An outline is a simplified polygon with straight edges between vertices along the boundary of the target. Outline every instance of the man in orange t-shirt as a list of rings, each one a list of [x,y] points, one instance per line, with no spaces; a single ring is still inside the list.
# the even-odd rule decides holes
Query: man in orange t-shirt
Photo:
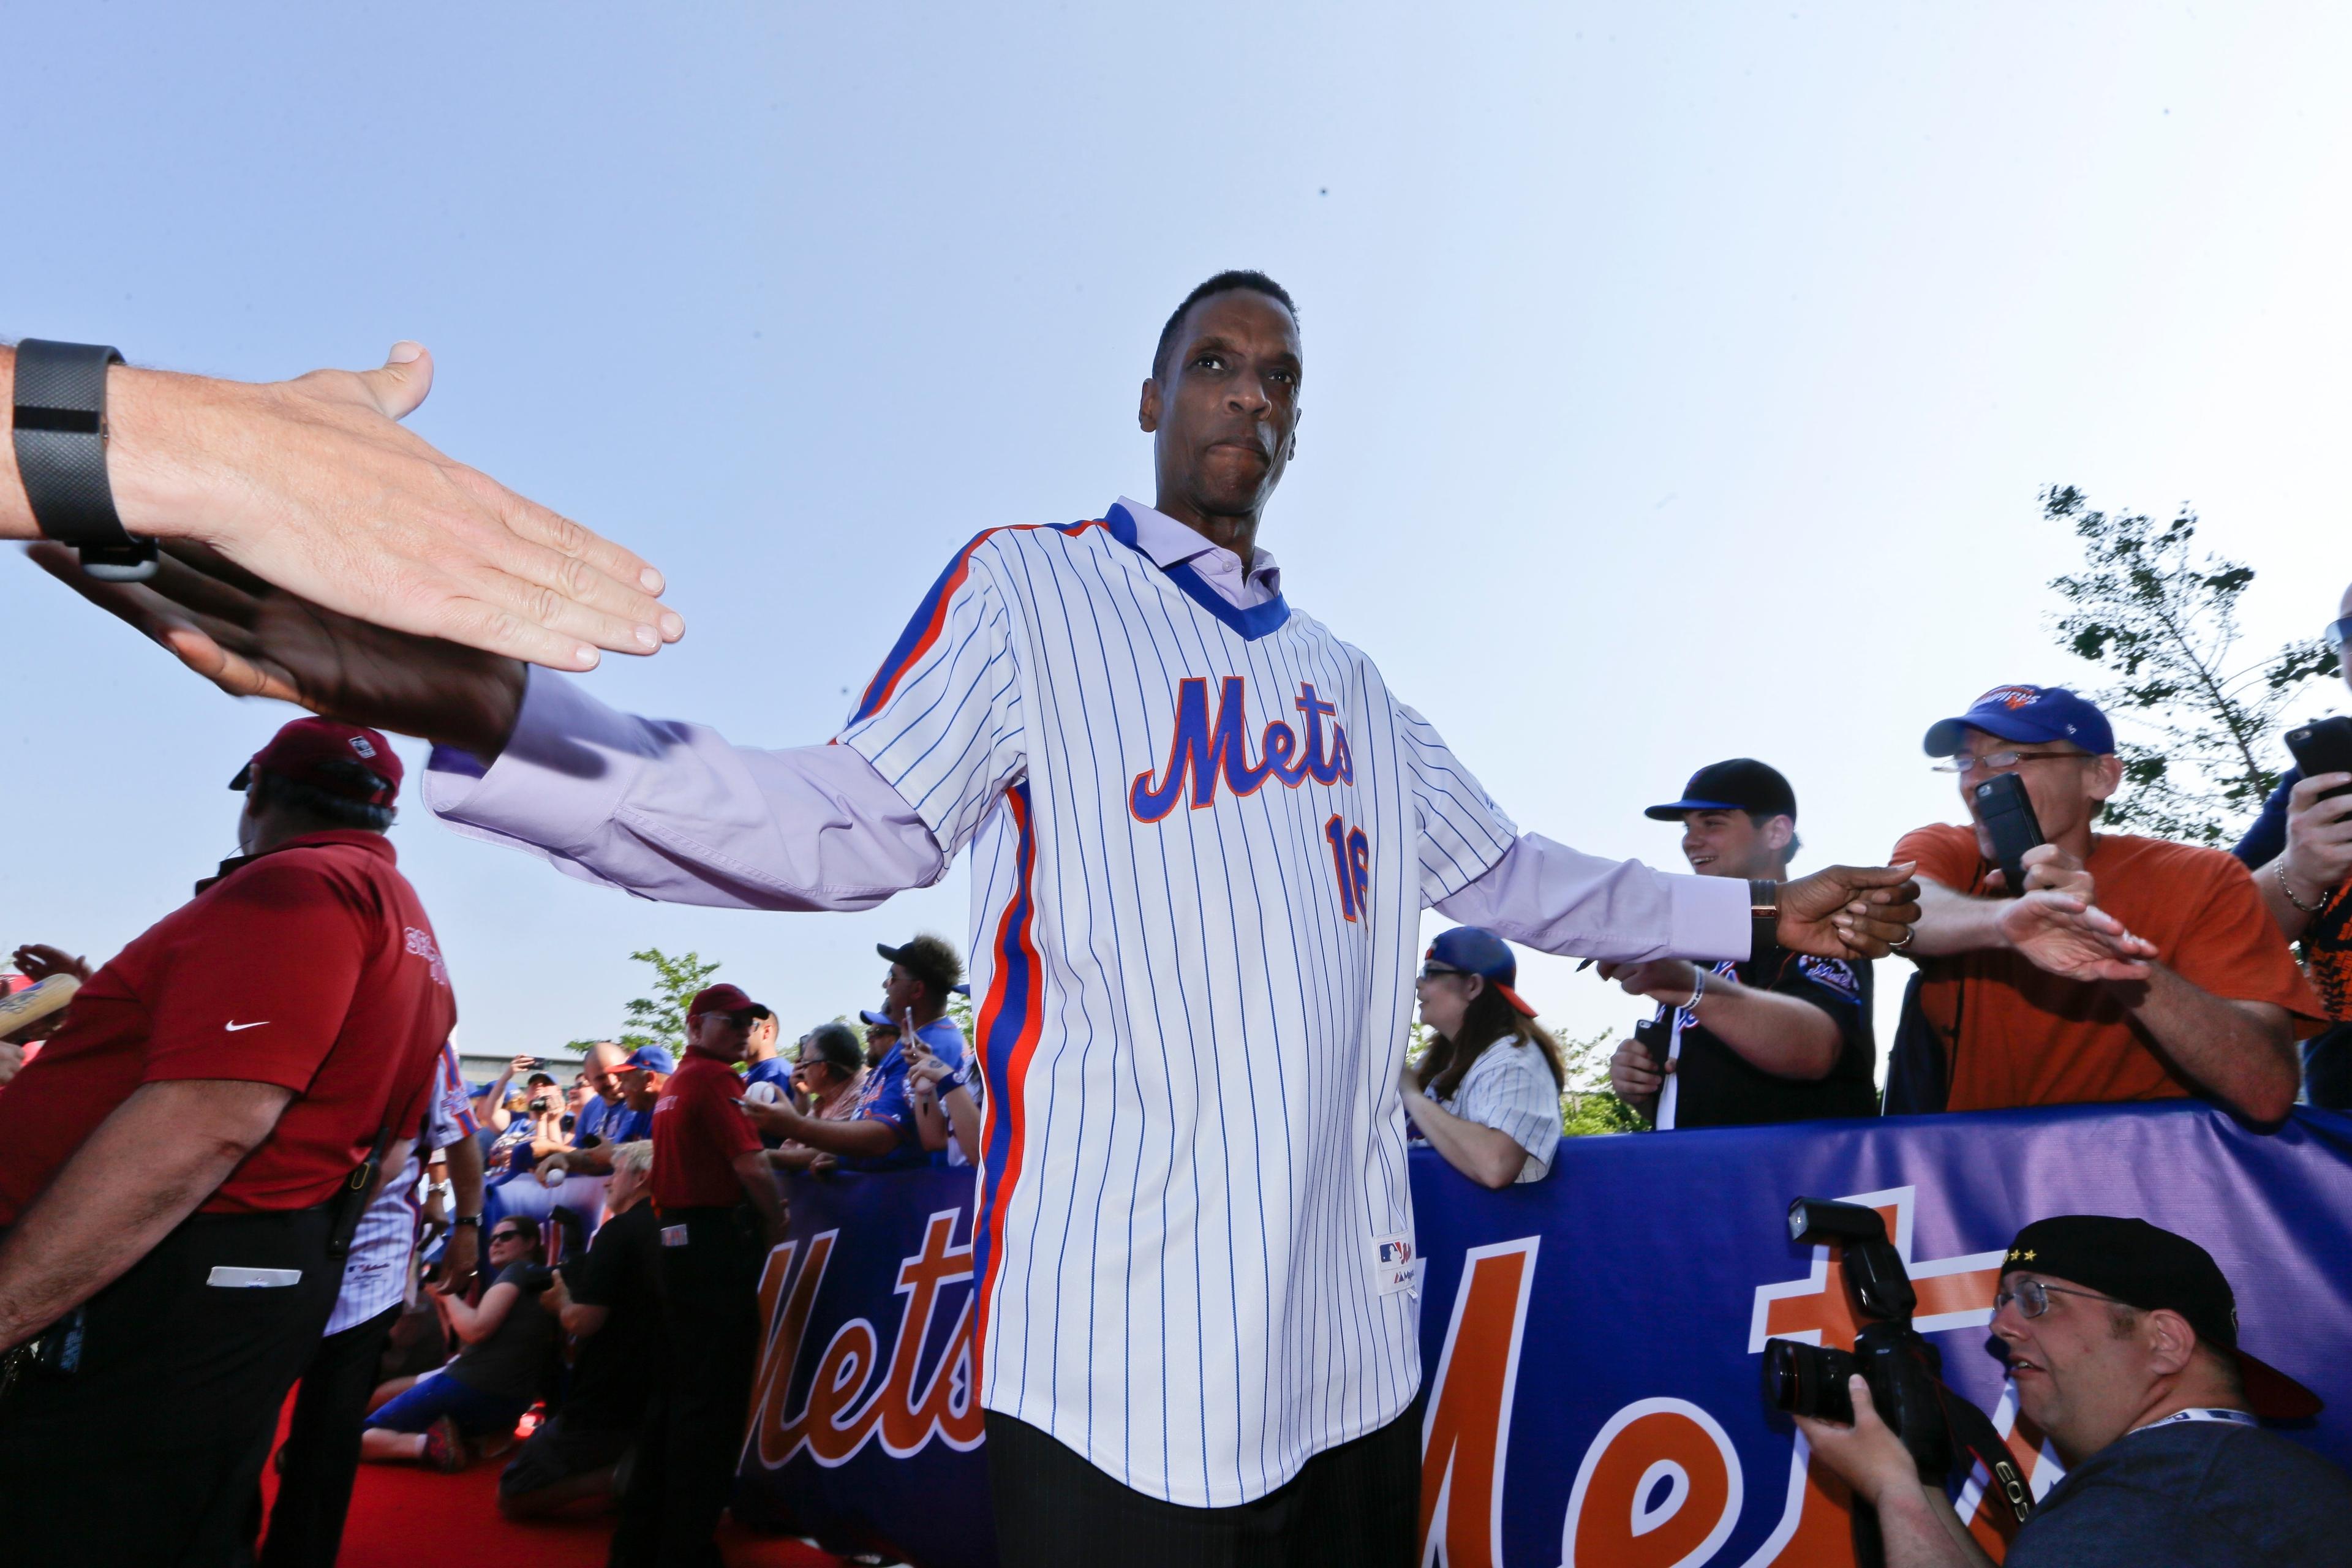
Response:
[[[1922,962],[1921,1010],[1945,1047],[1950,1110],[2202,1096],[2257,1122],[2284,1118],[2301,1082],[2294,1040],[2319,1026],[2325,1012],[2286,951],[2244,866],[2222,850],[2091,830],[2099,808],[2122,781],[2109,723],[2094,705],[2065,689],[2021,685],[1998,688],[1927,731],[1927,752],[1952,758],[1972,826],[1931,826],[1905,836],[1893,859],[1916,863],[1923,915],[1905,952]],[[2045,842],[2026,855],[2023,895],[2008,897],[1973,795],[1979,784],[2009,772],[2021,775]]]

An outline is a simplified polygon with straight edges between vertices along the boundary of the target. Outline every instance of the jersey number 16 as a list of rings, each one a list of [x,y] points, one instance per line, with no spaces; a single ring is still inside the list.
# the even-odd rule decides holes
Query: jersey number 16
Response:
[[[1323,830],[1331,852],[1343,915],[1348,921],[1354,922],[1365,912],[1370,877],[1368,838],[1362,828],[1348,828],[1339,814],[1331,815]]]

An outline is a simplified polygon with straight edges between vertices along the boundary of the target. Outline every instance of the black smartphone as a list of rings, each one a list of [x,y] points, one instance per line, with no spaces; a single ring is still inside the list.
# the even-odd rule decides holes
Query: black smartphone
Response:
[[[2025,852],[2045,842],[2021,775],[2005,773],[1974,787],[1979,816],[1993,844],[1993,858],[2003,872],[2003,896],[2017,897],[2024,891],[2025,871],[2021,862]]]
[[[2338,716],[2315,721],[2288,731],[2284,739],[2304,777],[2329,773],[2352,772],[2352,718]],[[2351,784],[2326,792],[2317,798],[2328,799],[2352,791]]]

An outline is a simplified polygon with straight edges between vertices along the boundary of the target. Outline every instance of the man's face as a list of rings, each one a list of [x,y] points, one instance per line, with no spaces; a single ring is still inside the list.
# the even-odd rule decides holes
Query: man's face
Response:
[[[2022,1413],[2052,1436],[2073,1463],[2118,1438],[2147,1407],[2157,1378],[2142,1332],[2116,1333],[2116,1310],[2103,1295],[2068,1281],[2019,1270],[2003,1275],[2002,1289],[2014,1293],[2022,1280],[2038,1279],[2047,1289],[2048,1309],[2039,1317],[2026,1318],[2023,1300],[2011,1300],[1997,1312],[1990,1324],[1992,1333],[2003,1343]]]
[[[1951,761],[1964,770],[1958,774],[1960,793],[1974,825],[1980,854],[1990,860],[1995,849],[1980,817],[1974,789],[2002,773],[2019,773],[2045,841],[2059,842],[2071,834],[2088,830],[2101,804],[2112,795],[2120,782],[2120,763],[2112,756],[2095,756],[2063,742],[2011,742],[1969,727]],[[2008,766],[1995,767],[1977,760],[2013,752],[2019,760]]]
[[[1196,301],[1178,327],[1163,374],[1144,384],[1139,417],[1142,429],[1155,436],[1155,466],[1161,496],[1184,501],[1204,516],[1254,517],[1272,495],[1293,452],[1303,368],[1297,322],[1278,301],[1253,290],[1232,289]]]
[[[689,1042],[699,1053],[731,1063],[742,1059],[748,1048],[751,1030],[755,1019],[748,1011],[709,1012],[698,1015],[689,1020],[688,1029]]]
[[[869,1065],[878,1065],[898,1041],[898,1031],[894,1028],[886,1028],[877,1026],[868,1026],[866,1034],[866,1058]]]
[[[923,984],[901,965],[894,962],[887,972],[883,992],[884,1005],[881,1011],[894,1019],[901,1017],[922,1000]]]
[[[621,1089],[622,1100],[629,1110],[638,1111],[653,1110],[667,1076],[645,1068],[627,1068],[615,1075]]]
[[[623,1166],[615,1170],[609,1184],[606,1197],[606,1205],[609,1211],[617,1212],[627,1207],[647,1185],[647,1175],[634,1167]]]
[[[623,1088],[616,1076],[620,1063],[625,1059],[625,1054],[614,1045],[599,1044],[589,1047],[584,1055],[583,1076],[593,1091],[609,1104],[619,1102],[623,1097]]]
[[[774,1054],[775,1045],[779,1031],[779,1023],[772,1013],[767,1017],[756,1019],[751,1025],[748,1034],[750,1054],[762,1058]]]
[[[1794,824],[1786,816],[1771,817],[1759,828],[1744,810],[1699,810],[1685,815],[1682,848],[1693,871],[1697,875],[1750,879],[1776,878],[1781,870],[1780,852],[1786,847]]]

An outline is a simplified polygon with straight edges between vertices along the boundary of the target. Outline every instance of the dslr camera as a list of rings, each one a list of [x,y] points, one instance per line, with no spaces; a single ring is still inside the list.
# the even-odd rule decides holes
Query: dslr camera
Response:
[[[1925,1480],[1941,1478],[1952,1466],[1953,1450],[1943,1406],[1940,1352],[1911,1326],[1917,1297],[1878,1212],[1858,1205],[1800,1198],[1790,1206],[1789,1226],[1791,1238],[1801,1243],[1830,1243],[1841,1247],[1844,1278],[1858,1314],[1865,1320],[1851,1352],[1780,1339],[1768,1340],[1762,1364],[1765,1402],[1780,1411],[1851,1424],[1854,1417],[1846,1381],[1856,1373],[1864,1376],[1880,1417],[1900,1436]]]
[[[1908,1450],[1922,1479],[1957,1489],[1979,1466],[1990,1478],[1987,1499],[1998,1493],[2019,1526],[2031,1517],[2034,1506],[2030,1489],[1988,1416],[1942,1383],[1940,1353],[1912,1326],[1916,1293],[1877,1211],[1853,1204],[1800,1198],[1790,1205],[1788,1226],[1791,1240],[1838,1247],[1850,1300],[1862,1321],[1852,1352],[1777,1338],[1766,1342],[1761,1386],[1766,1403],[1780,1411],[1849,1424],[1855,1418],[1846,1380],[1857,1373],[1864,1377],[1877,1413]],[[1854,1531],[1864,1563],[1881,1562],[1874,1519],[1857,1508]]]

